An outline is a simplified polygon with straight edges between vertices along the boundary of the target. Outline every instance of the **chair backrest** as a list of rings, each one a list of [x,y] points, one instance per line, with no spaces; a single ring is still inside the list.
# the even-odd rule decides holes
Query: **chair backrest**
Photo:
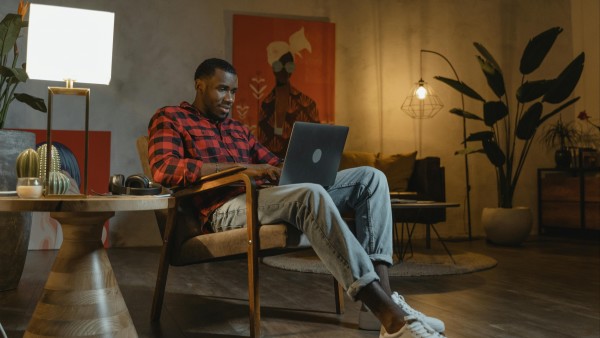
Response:
[[[144,135],[137,138],[136,143],[138,154],[140,159],[140,163],[144,174],[149,177],[153,177],[151,171],[149,164],[148,147],[148,136]]]

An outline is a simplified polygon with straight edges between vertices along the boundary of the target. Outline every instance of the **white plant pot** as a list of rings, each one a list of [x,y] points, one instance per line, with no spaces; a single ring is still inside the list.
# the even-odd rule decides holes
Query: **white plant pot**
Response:
[[[490,242],[501,245],[513,246],[517,246],[523,243],[530,234],[533,222],[531,210],[527,207],[516,207],[514,208],[484,208],[482,214],[482,224],[486,233],[486,237]]]

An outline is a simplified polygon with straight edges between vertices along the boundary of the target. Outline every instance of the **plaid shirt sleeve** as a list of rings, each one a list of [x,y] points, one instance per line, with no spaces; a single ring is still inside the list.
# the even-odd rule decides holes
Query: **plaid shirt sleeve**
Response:
[[[176,117],[182,117],[186,114],[177,107],[165,107],[158,110],[151,120],[148,127],[149,139],[149,160],[154,181],[169,187],[180,186],[193,183],[198,181],[201,175],[202,160],[197,158],[192,158],[186,155],[186,151],[181,132],[185,130],[184,126],[180,122]]]

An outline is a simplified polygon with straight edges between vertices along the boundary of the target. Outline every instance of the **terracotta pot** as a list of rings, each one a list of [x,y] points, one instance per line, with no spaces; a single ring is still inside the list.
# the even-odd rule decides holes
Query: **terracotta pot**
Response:
[[[31,226],[31,213],[2,213],[0,216],[0,291],[13,289],[18,286],[24,266],[28,248]],[[14,191],[16,187],[17,176],[16,175],[16,159],[20,152],[26,149],[35,147],[35,134],[29,132],[5,130],[0,130],[0,191]]]
[[[484,208],[482,214],[482,224],[486,233],[487,240],[495,244],[511,246],[517,246],[522,244],[527,238],[531,231],[533,220],[530,208],[526,207],[516,207],[514,208]]]

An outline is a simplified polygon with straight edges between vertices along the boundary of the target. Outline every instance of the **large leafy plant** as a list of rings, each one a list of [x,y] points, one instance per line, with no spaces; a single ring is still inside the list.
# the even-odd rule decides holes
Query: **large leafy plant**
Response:
[[[439,76],[435,77],[463,94],[482,103],[482,114],[474,114],[458,108],[451,109],[450,112],[462,117],[482,122],[487,129],[470,134],[465,142],[479,142],[482,147],[467,147],[465,153],[485,153],[490,162],[495,166],[497,178],[498,198],[498,206],[504,208],[512,208],[514,193],[525,162],[537,130],[544,122],[578,100],[579,96],[566,101],[573,91],[582,73],[585,55],[581,52],[555,79],[529,79],[534,71],[538,69],[552,47],[557,37],[563,30],[559,27],[554,27],[543,32],[531,39],[526,46],[520,61],[521,83],[515,94],[516,103],[512,106],[508,102],[514,98],[507,94],[503,73],[498,63],[482,44],[475,42],[474,45],[479,53],[477,59],[488,84],[495,96],[492,100],[486,100],[472,88],[463,82]]]
[[[19,6],[18,14],[8,13],[0,23],[0,129],[4,128],[4,124],[10,104],[16,99],[39,111],[46,112],[47,109],[43,99],[35,97],[25,93],[14,93],[18,85],[27,81],[28,76],[25,70],[25,63],[21,67],[17,67],[19,52],[17,42],[22,28],[27,27],[28,22],[24,20],[28,7],[28,3],[24,4],[21,0]]]

